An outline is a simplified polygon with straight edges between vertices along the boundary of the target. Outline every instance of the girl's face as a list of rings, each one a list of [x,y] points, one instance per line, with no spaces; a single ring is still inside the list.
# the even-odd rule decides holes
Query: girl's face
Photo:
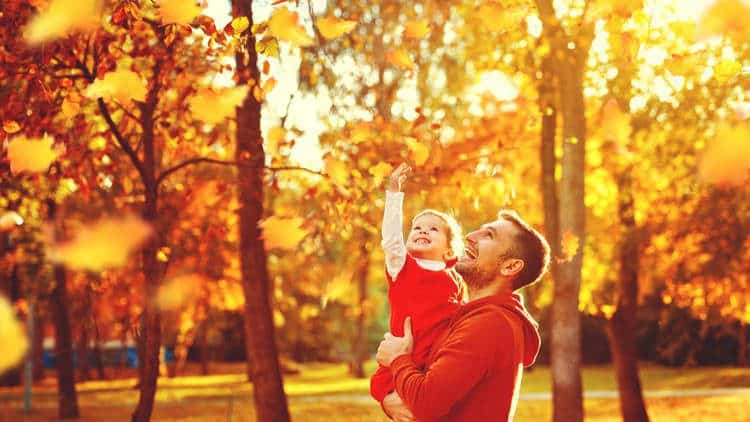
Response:
[[[451,251],[448,238],[448,230],[445,223],[442,218],[432,214],[425,214],[418,217],[413,221],[411,229],[406,241],[407,250],[412,256],[422,259],[439,260],[446,261],[452,257]]]

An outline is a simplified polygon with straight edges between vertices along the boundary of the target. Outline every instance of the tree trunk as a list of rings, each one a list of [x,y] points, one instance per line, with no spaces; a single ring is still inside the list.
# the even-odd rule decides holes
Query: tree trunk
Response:
[[[740,319],[740,327],[738,337],[738,365],[744,367],[748,365],[747,350],[747,325],[744,319]]]
[[[143,369],[139,389],[139,400],[132,417],[133,422],[146,422],[150,420],[153,408],[160,363],[159,354],[161,343],[161,314],[156,303],[156,299],[163,270],[157,259],[158,250],[162,243],[158,215],[158,187],[156,183],[157,160],[154,142],[154,112],[158,99],[158,84],[149,91],[146,103],[142,107],[141,114],[143,157],[143,184],[145,192],[145,198],[142,216],[155,232],[147,239],[142,250],[142,262],[145,285],[144,292],[144,306],[141,337],[143,354],[138,356]],[[161,63],[157,63],[154,73],[155,80],[159,80]]]
[[[551,333],[553,392],[553,421],[558,422],[578,422],[583,420],[581,369],[581,322],[578,308],[583,249],[585,242],[584,223],[585,219],[584,186],[586,125],[582,83],[586,54],[580,45],[577,50],[557,49],[552,54],[563,53],[563,57],[557,67],[559,78],[561,106],[563,117],[563,141],[562,176],[560,186],[560,233],[569,233],[578,239],[579,248],[571,259],[559,265],[559,277],[555,281]]]
[[[53,270],[54,274],[54,287],[51,293],[50,302],[53,318],[55,322],[55,361],[57,374],[58,394],[58,419],[79,418],[79,413],[75,385],[73,355],[72,334],[69,309],[68,308],[70,301],[67,290],[67,276],[65,268],[61,265],[55,265]],[[60,236],[61,229],[57,212],[57,205],[53,200],[47,201],[49,209],[48,213],[50,220],[55,222],[56,228],[56,237]]]
[[[370,258],[369,251],[369,240],[370,234],[364,229],[360,250],[359,265],[357,273],[357,279],[359,290],[359,313],[357,323],[357,330],[354,342],[352,362],[350,367],[351,373],[354,377],[361,378],[365,378],[364,366],[364,362],[367,358],[367,334],[366,325],[367,289],[368,285],[367,282],[369,271]]]
[[[33,378],[34,382],[41,381],[44,377],[43,345],[44,333],[44,315],[41,311],[41,307],[38,301],[35,307],[34,330],[33,328],[34,337],[32,340],[32,351],[33,373]]]
[[[540,157],[542,166],[541,183],[543,198],[545,236],[551,248],[551,255],[550,270],[553,281],[557,281],[559,268],[558,259],[560,255],[559,206],[558,189],[555,177],[555,170],[557,162],[555,154],[557,122],[557,113],[555,76],[553,70],[553,59],[548,56],[542,61],[542,79],[539,89],[539,106],[542,117]]]
[[[637,353],[635,331],[637,323],[636,318],[638,291],[638,242],[632,190],[632,168],[628,167],[617,176],[618,192],[618,212],[621,235],[619,249],[618,299],[615,312],[607,325],[607,332],[614,363],[620,399],[621,413],[624,422],[640,422],[649,420],[642,394],[642,390],[638,372]]]
[[[248,363],[248,378],[253,382],[256,419],[260,421],[290,421],[286,396],[284,392],[278,356],[270,297],[270,283],[267,268],[266,253],[258,224],[263,216],[263,171],[265,160],[260,128],[260,104],[251,92],[237,111],[236,161],[240,164],[238,170],[239,179],[238,183],[240,206],[238,210],[239,222],[241,277],[245,297],[244,322]],[[237,54],[237,67],[238,85],[244,86],[252,79],[257,85],[260,81],[254,37],[249,35],[245,51]],[[245,15],[253,25],[252,0],[239,0],[233,2],[233,13],[236,18]]]

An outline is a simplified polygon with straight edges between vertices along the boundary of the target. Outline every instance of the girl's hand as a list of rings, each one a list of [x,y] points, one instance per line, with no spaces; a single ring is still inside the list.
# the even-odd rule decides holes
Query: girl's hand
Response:
[[[408,174],[411,172],[411,168],[405,163],[403,163],[396,168],[391,175],[389,183],[387,190],[393,192],[401,192],[401,186],[406,179]]]

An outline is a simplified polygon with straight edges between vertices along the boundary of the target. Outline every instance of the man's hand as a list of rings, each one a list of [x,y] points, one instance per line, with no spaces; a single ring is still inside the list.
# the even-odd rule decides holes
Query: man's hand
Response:
[[[411,168],[405,162],[400,165],[394,170],[390,177],[389,184],[386,190],[393,192],[401,192],[401,186],[406,179],[408,174],[411,172]]]
[[[377,362],[386,367],[390,367],[393,360],[397,357],[404,354],[410,354],[413,349],[413,339],[411,327],[411,321],[410,317],[407,317],[404,322],[404,337],[395,337],[389,332],[384,334],[384,340],[381,342],[377,351],[376,358]]]
[[[397,422],[417,422],[414,416],[398,394],[395,391],[388,394],[383,400],[382,405],[385,411],[390,418]]]

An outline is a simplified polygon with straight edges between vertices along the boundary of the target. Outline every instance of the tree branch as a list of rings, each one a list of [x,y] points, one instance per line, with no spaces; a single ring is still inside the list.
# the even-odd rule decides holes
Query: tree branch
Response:
[[[229,161],[214,159],[203,157],[193,157],[182,162],[162,172],[156,179],[156,183],[157,187],[170,175],[188,166],[200,163],[207,163],[221,165],[251,168],[259,168],[256,166],[244,164],[234,161]],[[292,166],[282,166],[280,167],[261,167],[265,169],[276,172],[281,171],[303,171],[320,176],[327,177],[326,174],[302,167]]]

